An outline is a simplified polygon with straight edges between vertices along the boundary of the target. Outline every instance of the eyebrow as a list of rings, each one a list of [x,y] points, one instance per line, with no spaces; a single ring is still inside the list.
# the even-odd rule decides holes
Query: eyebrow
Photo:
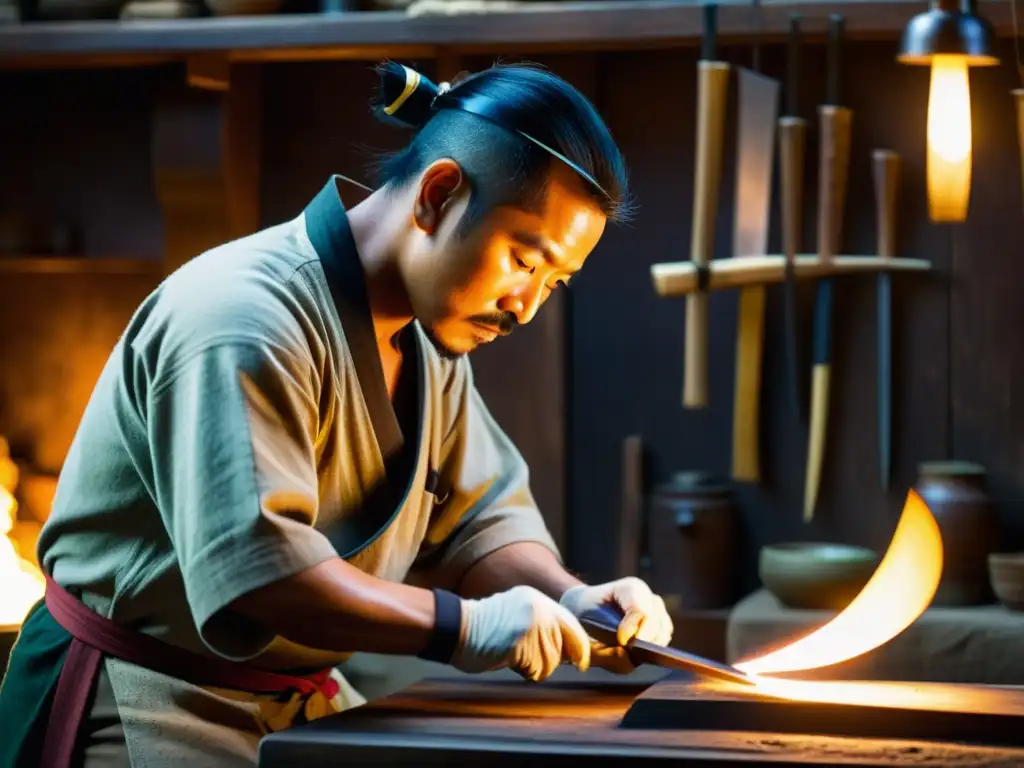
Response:
[[[539,250],[547,261],[554,266],[564,270],[574,272],[579,270],[578,265],[568,263],[562,258],[558,256],[547,241],[538,235],[524,231],[517,231],[513,233],[513,238],[522,245]]]

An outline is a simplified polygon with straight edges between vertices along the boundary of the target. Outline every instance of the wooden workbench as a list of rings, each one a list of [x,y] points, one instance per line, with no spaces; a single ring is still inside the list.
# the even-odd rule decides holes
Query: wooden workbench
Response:
[[[468,765],[492,767],[518,765],[576,765],[598,759],[602,765],[646,764],[704,766],[767,764],[771,765],[908,766],[927,765],[1018,768],[1024,764],[1024,750],[913,741],[874,740],[733,732],[624,730],[617,725],[633,699],[645,686],[630,682],[618,684],[541,683],[459,680],[427,680],[371,705],[264,738],[260,751],[259,768],[373,765]]]

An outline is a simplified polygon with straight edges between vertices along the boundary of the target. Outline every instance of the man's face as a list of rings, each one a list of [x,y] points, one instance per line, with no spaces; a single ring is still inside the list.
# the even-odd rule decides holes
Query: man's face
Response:
[[[407,273],[406,282],[414,313],[442,354],[453,357],[469,353],[476,347],[529,322],[553,291],[561,289],[582,266],[604,232],[606,217],[588,195],[578,175],[558,163],[553,167],[543,203],[533,212],[510,207],[495,208],[465,232],[457,231],[469,198],[464,184],[439,207],[438,225],[424,239]],[[429,170],[422,183],[431,184]]]

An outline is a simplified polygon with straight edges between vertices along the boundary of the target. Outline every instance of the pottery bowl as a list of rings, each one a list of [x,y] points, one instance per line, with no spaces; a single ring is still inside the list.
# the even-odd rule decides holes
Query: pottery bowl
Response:
[[[759,574],[762,584],[786,607],[807,609],[840,610],[846,607],[868,582],[880,562],[880,555],[871,549],[851,545],[811,542],[794,542],[769,545],[762,548],[759,559]]]
[[[991,586],[997,598],[1008,608],[1015,611],[1024,611],[1024,551],[1015,553],[990,553],[988,560],[988,566]]]

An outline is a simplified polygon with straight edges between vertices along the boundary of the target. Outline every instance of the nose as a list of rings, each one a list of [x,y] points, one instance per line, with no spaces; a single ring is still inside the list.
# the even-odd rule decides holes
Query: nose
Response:
[[[543,283],[538,280],[531,280],[516,291],[509,293],[498,302],[498,309],[504,312],[510,312],[515,315],[518,325],[525,325],[533,319],[543,301]]]

